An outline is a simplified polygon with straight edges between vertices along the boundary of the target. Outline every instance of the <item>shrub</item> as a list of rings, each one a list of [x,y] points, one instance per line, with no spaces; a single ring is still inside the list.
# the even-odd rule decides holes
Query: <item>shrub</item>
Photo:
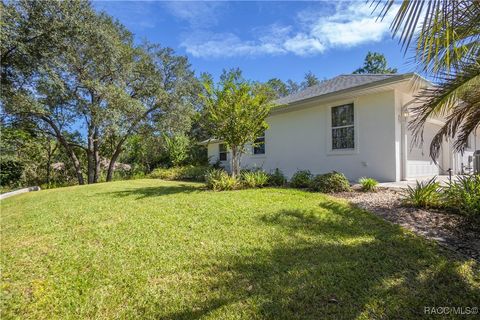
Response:
[[[341,173],[333,171],[333,172],[316,176],[312,179],[311,188],[313,191],[317,191],[325,193],[329,193],[347,191],[351,190],[349,182],[347,178]]]
[[[276,168],[273,173],[270,173],[269,176],[268,184],[272,186],[283,186],[286,184],[287,180],[285,176],[281,170],[277,168]]]
[[[378,185],[378,181],[372,178],[362,177],[363,178],[359,179],[359,184],[360,182],[362,191],[369,192],[377,191],[376,190],[376,186]]]
[[[211,169],[206,173],[205,178],[207,188],[211,189],[215,191],[233,190],[238,188],[240,184],[238,180],[230,175],[225,171],[221,169]]]
[[[426,208],[431,207],[436,207],[440,206],[441,202],[440,184],[436,181],[436,177],[434,177],[427,181],[417,181],[415,187],[408,186],[405,197],[403,199],[405,203],[416,207]]]
[[[459,176],[457,180],[450,183],[444,189],[444,197],[446,205],[462,214],[469,216],[476,216],[480,217],[480,175],[474,175],[470,176]]]
[[[295,172],[290,181],[290,186],[294,188],[309,188],[311,183],[312,178],[313,176],[309,170],[303,170]]]
[[[20,179],[22,175],[24,168],[23,164],[21,162],[11,159],[0,159],[0,185],[4,186],[9,185],[17,183]]]
[[[189,165],[189,166],[176,167],[166,168],[158,168],[152,171],[149,176],[151,178],[155,178],[167,180],[185,180],[200,181],[204,181],[205,175],[209,168],[208,166],[193,166]]]
[[[269,181],[269,175],[266,173],[262,171],[243,171],[241,175],[242,182],[244,186],[251,188],[262,187],[267,185]]]

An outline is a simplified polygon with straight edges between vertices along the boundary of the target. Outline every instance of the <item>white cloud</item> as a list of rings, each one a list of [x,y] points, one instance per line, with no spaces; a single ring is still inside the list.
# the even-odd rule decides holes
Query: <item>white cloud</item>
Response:
[[[274,54],[285,53],[285,51],[278,45],[272,42],[250,41],[241,40],[239,37],[232,33],[219,33],[195,32],[189,36],[181,43],[181,47],[185,48],[187,52],[195,57],[210,57],[214,58],[221,57],[246,56],[264,54]]]
[[[326,10],[323,3],[321,10],[306,10],[298,13],[294,25],[286,25],[274,24],[264,27],[253,28],[253,38],[248,40],[242,39],[234,33],[196,32],[187,36],[181,44],[188,53],[196,57],[224,57],[275,54],[292,54],[303,56],[317,54],[336,47],[351,47],[370,42],[379,42],[390,34],[389,25],[397,8],[392,8],[383,21],[377,20],[376,14],[371,14],[372,8],[363,2],[342,2],[334,4],[333,10]],[[185,12],[185,19],[189,21],[190,15]],[[211,12],[209,8],[204,12]]]
[[[226,3],[221,2],[199,1],[195,2],[189,1],[174,1],[172,2],[164,2],[164,7],[173,15],[179,19],[187,21],[192,28],[206,27],[214,25],[218,23],[219,11],[226,6]]]

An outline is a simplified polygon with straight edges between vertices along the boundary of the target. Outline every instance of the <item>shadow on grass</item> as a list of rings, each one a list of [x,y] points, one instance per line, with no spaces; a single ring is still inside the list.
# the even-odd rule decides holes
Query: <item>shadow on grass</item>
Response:
[[[167,315],[167,319],[192,319],[204,316],[218,316],[217,312],[227,318],[230,303],[236,315],[243,314],[249,317],[272,319],[352,319],[358,317],[388,319],[392,318],[413,319],[425,316],[424,307],[435,306],[474,307],[480,301],[479,276],[475,264],[469,281],[475,281],[476,285],[469,283],[461,272],[472,267],[473,261],[452,260],[441,255],[430,244],[402,231],[398,226],[387,224],[364,211],[333,201],[325,201],[320,204],[320,210],[282,210],[274,214],[263,216],[259,222],[280,230],[282,234],[270,249],[260,248],[248,256],[219,256],[214,263],[201,267],[210,276],[211,282],[209,290],[224,299],[208,298],[208,292],[191,308]]]
[[[124,197],[137,196],[137,199],[141,199],[149,197],[154,197],[163,196],[182,193],[186,194],[198,192],[202,192],[203,190],[202,188],[184,184],[178,184],[180,185],[168,186],[160,186],[152,187],[136,188],[119,191],[110,192],[106,193],[115,197]]]

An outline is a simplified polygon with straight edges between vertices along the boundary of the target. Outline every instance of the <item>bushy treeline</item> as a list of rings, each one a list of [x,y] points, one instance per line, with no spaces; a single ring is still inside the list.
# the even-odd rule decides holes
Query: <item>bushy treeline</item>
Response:
[[[139,45],[134,42],[132,34],[116,20],[104,13],[97,13],[88,1],[22,1],[2,2],[1,48],[2,164],[2,185],[92,183],[111,180],[118,176],[125,177],[148,173],[158,166],[205,162],[205,152],[196,146],[196,141],[203,137],[198,125],[198,98],[201,86],[186,57],[178,55],[171,49],[145,42]]]

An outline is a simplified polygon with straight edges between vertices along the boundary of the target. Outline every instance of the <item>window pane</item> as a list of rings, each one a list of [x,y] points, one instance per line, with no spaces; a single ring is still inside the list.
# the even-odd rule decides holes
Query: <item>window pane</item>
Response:
[[[354,127],[352,126],[350,127],[340,128],[336,128],[332,129],[332,149],[353,149],[354,147]]]
[[[339,106],[331,108],[332,112],[332,127],[344,126],[349,125],[353,125],[354,123],[354,119],[353,104],[349,104],[347,105]]]
[[[227,159],[227,152],[225,144],[219,144],[219,160],[222,161],[226,161]]]
[[[265,138],[263,137],[259,137],[261,138],[257,138],[254,143],[256,143],[255,144],[253,148],[253,153],[256,154],[265,154]]]

